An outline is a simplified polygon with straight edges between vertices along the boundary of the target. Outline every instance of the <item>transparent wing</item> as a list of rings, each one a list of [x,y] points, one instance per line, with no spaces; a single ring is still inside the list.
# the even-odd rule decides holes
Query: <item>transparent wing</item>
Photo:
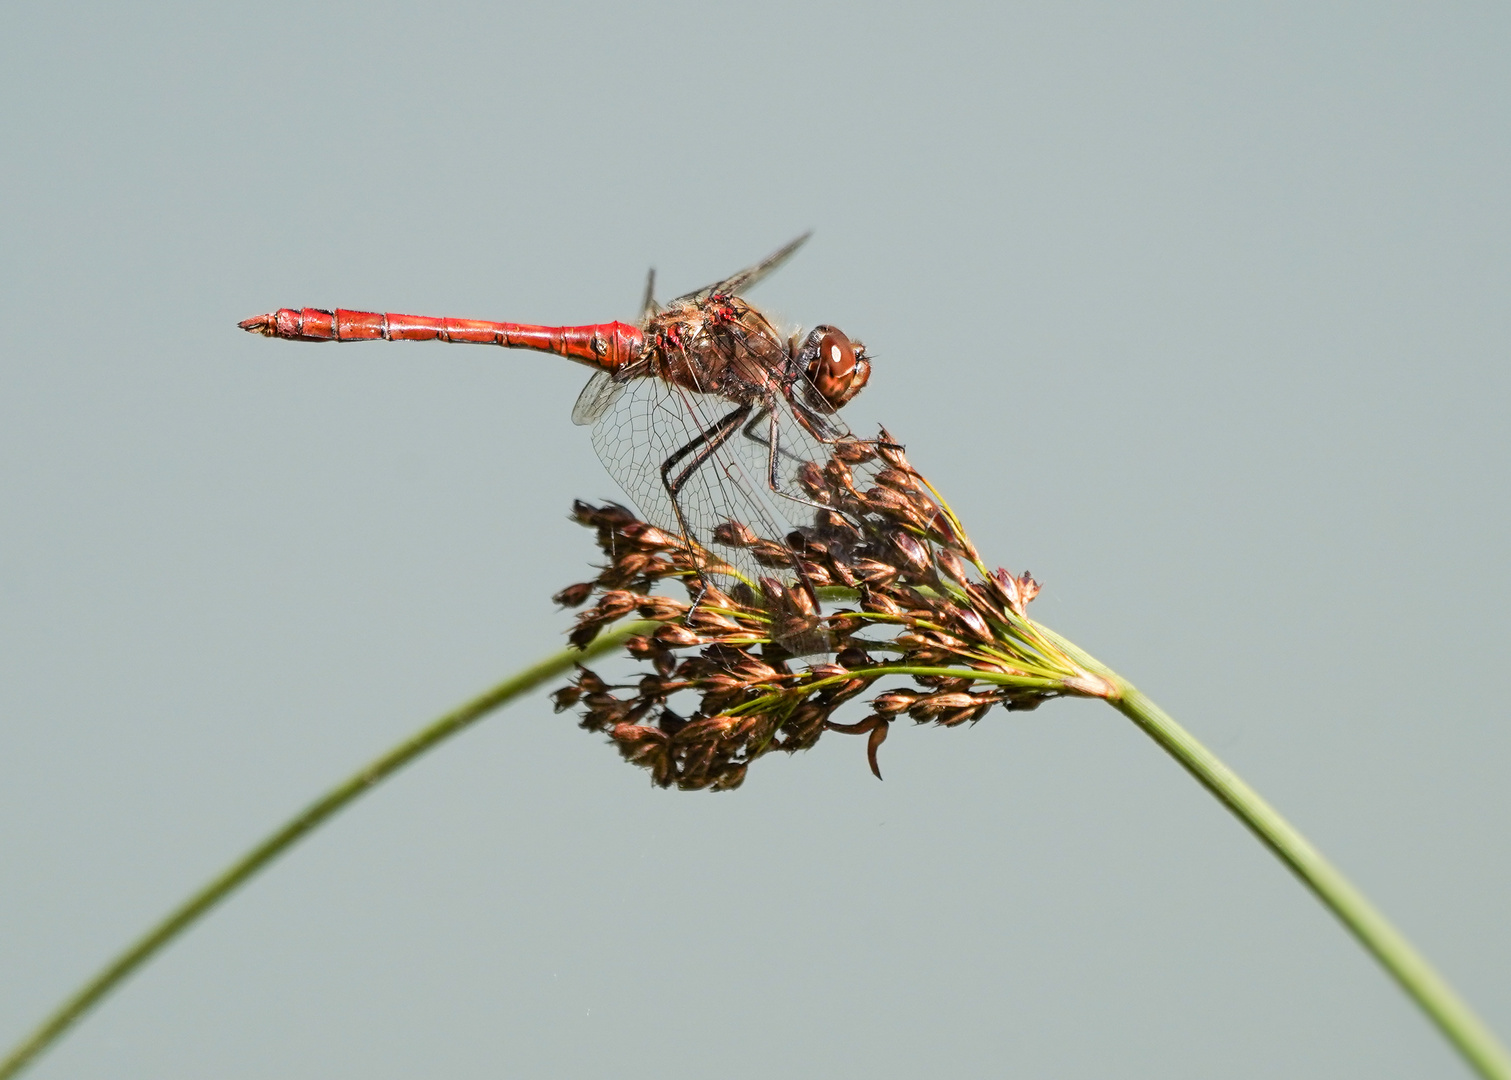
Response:
[[[654,298],[655,284],[655,270],[653,266],[648,272],[641,308],[641,322],[642,326],[661,310],[661,307]]]
[[[811,236],[811,230],[796,238],[760,262],[720,281],[678,298],[682,301],[692,301],[704,299],[715,293],[730,295],[741,294],[754,286],[785,263]]]
[[[715,542],[715,528],[730,521],[749,527],[757,536],[781,542],[792,530],[792,522],[810,523],[816,511],[798,480],[798,473],[807,461],[824,462],[829,454],[792,412],[786,400],[741,402],[687,391],[652,376],[617,384],[622,391],[594,425],[593,444],[608,470],[646,520],[668,532],[683,535],[729,566],[709,568],[710,583],[728,593],[741,581],[761,596],[760,578],[773,577],[791,586],[797,577],[796,566],[761,564],[749,548]],[[803,641],[795,651],[822,651],[824,645]],[[776,440],[775,486],[772,481],[772,438]],[[667,478],[681,483],[674,501]]]
[[[609,371],[599,371],[594,374],[578,396],[571,414],[573,423],[579,426],[595,423],[609,411],[624,390],[626,384],[615,380]]]

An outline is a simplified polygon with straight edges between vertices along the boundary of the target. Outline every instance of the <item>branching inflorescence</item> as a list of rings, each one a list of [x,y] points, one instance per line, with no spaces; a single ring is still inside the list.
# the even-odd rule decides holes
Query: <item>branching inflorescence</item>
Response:
[[[1039,587],[1030,575],[988,570],[951,509],[883,428],[879,440],[838,442],[826,464],[808,463],[798,476],[806,497],[821,505],[811,524],[780,538],[758,536],[742,522],[724,522],[714,533],[715,544],[747,548],[773,576],[735,583],[725,592],[711,585],[711,567],[728,576],[729,568],[707,549],[639,520],[622,506],[575,503],[572,517],[594,530],[607,562],[595,580],[567,587],[554,598],[565,607],[597,601],[579,614],[571,643],[585,647],[606,625],[633,614],[660,624],[653,632],[628,639],[626,650],[650,668],[636,683],[612,685],[587,668],[554,696],[557,711],[582,705],[582,728],[607,733],[626,759],[649,770],[657,786],[720,790],[739,787],[752,761],[775,749],[790,753],[811,747],[826,730],[868,735],[868,761],[879,778],[876,754],[893,720],[905,715],[917,722],[953,726],[980,720],[994,705],[1021,711],[1061,695],[1107,696],[1109,684],[1079,664],[1025,614]],[[830,720],[836,709],[885,682],[869,702],[871,714],[849,725]],[[697,697],[697,708],[683,717],[668,702],[678,693]],[[651,592],[662,581],[682,583],[689,600]]]

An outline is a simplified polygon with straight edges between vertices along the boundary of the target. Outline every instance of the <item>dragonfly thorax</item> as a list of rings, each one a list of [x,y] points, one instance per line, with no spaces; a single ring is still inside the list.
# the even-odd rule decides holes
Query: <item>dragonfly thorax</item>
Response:
[[[740,403],[782,394],[797,370],[789,346],[762,312],[738,297],[715,294],[699,300],[678,301],[649,319],[646,328],[649,351],[647,374],[691,391],[717,395]]]

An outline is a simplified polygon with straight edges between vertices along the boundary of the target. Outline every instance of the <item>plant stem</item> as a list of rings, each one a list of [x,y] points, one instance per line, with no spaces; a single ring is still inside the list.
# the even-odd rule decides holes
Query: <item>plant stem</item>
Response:
[[[1038,625],[1042,633],[1088,669],[1106,678],[1113,688],[1107,700],[1142,729],[1210,791],[1292,870],[1397,980],[1478,1073],[1489,1080],[1511,1080],[1511,1057],[1494,1035],[1389,921],[1282,816],[1230,769],[1132,685],[1064,638]],[[513,699],[576,664],[619,647],[628,636],[655,628],[655,623],[633,622],[603,632],[585,650],[567,649],[530,667],[431,723],[322,796],[213,879],[110,963],[66,1001],[0,1063],[0,1080],[14,1077],[123,980],[274,859],[358,797],[414,759]]]
[[[657,624],[640,621],[605,630],[585,649],[568,648],[532,665],[479,696],[444,715],[377,758],[326,793],[215,877],[102,969],[0,1061],[0,1080],[10,1080],[122,981],[273,860],[350,803],[413,760],[515,698],[578,663],[618,648],[630,635],[652,631]]]
[[[1204,786],[1265,844],[1328,908],[1392,976],[1479,1074],[1489,1080],[1511,1080],[1511,1056],[1481,1019],[1377,908],[1294,827],[1218,758],[1135,687],[1065,639],[1046,630],[1048,636],[1086,666],[1109,680],[1115,689],[1107,701],[1136,724]]]

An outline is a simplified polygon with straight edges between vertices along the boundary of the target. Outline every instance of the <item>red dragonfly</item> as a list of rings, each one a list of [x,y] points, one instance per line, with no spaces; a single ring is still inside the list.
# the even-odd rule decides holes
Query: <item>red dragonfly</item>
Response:
[[[791,533],[789,522],[829,509],[808,496],[798,476],[807,464],[828,459],[823,447],[851,436],[836,412],[864,388],[872,367],[862,345],[828,324],[786,337],[741,295],[785,262],[809,236],[804,234],[757,264],[662,306],[654,301],[654,270],[648,278],[641,318],[636,326],[615,322],[577,326],[546,326],[345,310],[283,309],[239,323],[245,331],[300,341],[419,340],[488,344],[554,353],[596,369],[572,410],[573,422],[592,426],[592,443],[606,467],[648,521],[713,555],[700,570],[703,585],[742,597],[746,586],[770,607],[784,587],[773,581],[770,552],[759,562],[748,542],[751,533],[780,541]],[[823,651],[823,645],[790,633],[783,640],[794,652]],[[787,588],[799,587],[816,603],[812,589],[795,564]]]

